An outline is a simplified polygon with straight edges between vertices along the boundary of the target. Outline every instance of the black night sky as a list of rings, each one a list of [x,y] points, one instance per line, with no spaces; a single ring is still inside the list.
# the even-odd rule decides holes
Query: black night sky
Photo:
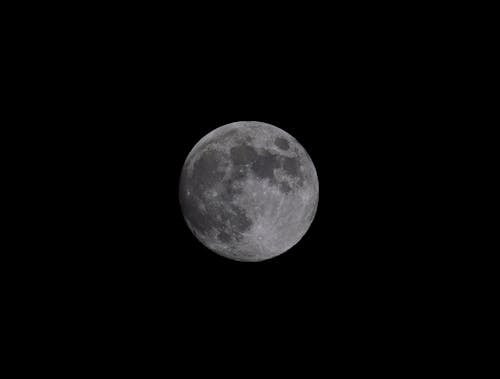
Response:
[[[254,299],[272,306],[277,298],[293,302],[315,298],[351,300],[358,297],[401,296],[404,288],[412,290],[411,280],[419,264],[416,250],[418,246],[407,218],[417,199],[406,192],[414,185],[407,173],[413,169],[406,158],[416,120],[409,105],[399,92],[400,81],[393,78],[398,74],[383,65],[366,67],[361,56],[319,54],[290,59],[268,51],[262,53],[229,55],[223,50],[205,54],[162,68],[167,56],[131,79],[120,75],[110,95],[118,95],[106,105],[106,115],[119,115],[94,128],[104,150],[110,147],[102,179],[111,186],[104,186],[103,201],[109,211],[99,222],[107,225],[101,233],[106,245],[96,250],[95,257],[104,267],[101,275],[140,290],[143,296],[161,296],[163,290],[180,298],[207,299],[226,304]],[[295,137],[307,150],[317,169],[320,187],[318,212],[309,231],[293,249],[274,259],[258,263],[241,263],[222,258],[202,246],[185,225],[178,201],[179,176],[186,156],[199,139],[215,128],[232,121],[262,121],[278,126]]]
[[[433,126],[427,115],[426,76],[406,46],[391,33],[374,35],[367,30],[349,29],[347,24],[333,27],[334,38],[318,23],[317,32],[304,39],[304,33],[271,33],[261,28],[235,40],[228,37],[227,27],[213,34],[178,37],[179,29],[165,30],[164,24],[149,23],[142,29],[112,39],[113,33],[75,37],[70,46],[80,46],[65,52],[67,79],[61,84],[63,124],[67,125],[64,148],[79,157],[68,172],[81,172],[75,182],[64,185],[78,190],[69,203],[67,213],[78,215],[78,224],[67,223],[62,243],[65,250],[49,263],[63,276],[68,300],[109,315],[111,324],[119,324],[120,317],[135,318],[150,333],[165,333],[161,326],[218,334],[270,326],[281,329],[285,337],[294,333],[321,334],[329,327],[346,336],[381,331],[380,325],[396,325],[406,314],[418,312],[413,305],[431,290],[430,284],[441,266],[423,236],[433,232],[425,221],[425,197],[432,189],[419,180],[427,153],[420,142],[432,138]],[[256,264],[226,260],[207,249],[192,235],[182,216],[178,194],[179,179],[184,161],[196,142],[215,128],[236,121],[260,121],[275,125],[295,137],[309,154],[317,170],[319,182],[319,204],[314,221],[300,243],[279,257]],[[67,95],[77,87],[78,96]]]
[[[132,377],[182,376],[203,378],[227,372],[232,379],[257,371],[255,377],[281,376],[286,368],[301,379],[327,376],[370,377],[382,373],[435,372],[434,363],[442,363],[444,373],[472,362],[474,351],[484,360],[492,354],[476,348],[480,337],[489,337],[487,315],[495,315],[480,304],[490,285],[475,288],[475,277],[488,264],[481,257],[477,271],[466,266],[483,252],[478,244],[454,247],[476,236],[463,230],[486,221],[485,237],[494,224],[478,215],[483,206],[468,185],[482,192],[496,187],[482,185],[484,169],[489,157],[476,160],[476,149],[488,138],[486,132],[470,145],[465,141],[481,126],[489,126],[467,102],[486,98],[484,109],[495,99],[479,87],[491,88],[494,76],[486,70],[493,50],[484,36],[492,35],[481,11],[468,17],[470,6],[425,4],[357,3],[267,2],[259,6],[258,2],[184,2],[79,4],[18,3],[19,12],[5,11],[4,40],[4,164],[5,207],[15,211],[5,213],[3,264],[6,361],[17,371],[62,372],[116,373],[120,368]],[[202,245],[189,230],[180,208],[179,183],[184,160],[197,142],[214,129],[236,121],[258,121],[274,125],[296,138],[311,157],[319,179],[319,201],[315,217],[305,236],[287,252],[263,262],[239,262],[223,258]],[[468,112],[475,114],[471,120],[455,120]],[[484,209],[494,215],[493,201]],[[277,372],[260,367],[276,365]],[[469,218],[467,207],[478,212]],[[20,265],[9,265],[11,255]],[[463,301],[468,296],[478,303]]]

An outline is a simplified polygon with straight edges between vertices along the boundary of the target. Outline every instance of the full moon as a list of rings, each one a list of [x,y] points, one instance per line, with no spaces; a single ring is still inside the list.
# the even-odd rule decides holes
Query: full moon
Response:
[[[214,252],[224,257],[238,261],[253,262],[266,260],[282,254],[299,242],[311,225],[318,205],[319,184],[316,170],[307,152],[294,137],[282,130],[267,123],[251,121],[230,123],[214,130],[201,139],[188,154],[181,173],[179,192],[181,208],[188,227],[200,242]]]

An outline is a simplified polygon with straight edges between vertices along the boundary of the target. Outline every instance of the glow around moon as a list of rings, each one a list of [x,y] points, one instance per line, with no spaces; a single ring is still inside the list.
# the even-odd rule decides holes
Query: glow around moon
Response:
[[[181,206],[187,225],[200,242],[213,251],[227,258],[242,261],[260,261],[274,257],[288,250],[302,238],[311,224],[317,209],[319,188],[316,170],[307,152],[291,135],[272,125],[260,122],[235,122],[215,129],[200,140],[189,154],[182,169],[179,192]]]

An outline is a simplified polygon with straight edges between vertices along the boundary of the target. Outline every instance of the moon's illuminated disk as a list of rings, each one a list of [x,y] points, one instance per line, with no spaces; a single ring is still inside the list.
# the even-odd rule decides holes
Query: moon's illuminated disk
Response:
[[[291,135],[272,125],[260,122],[235,122],[215,129],[200,140],[189,154],[182,169],[179,193],[181,206],[185,220],[192,232],[206,247],[227,258],[242,261],[260,261],[274,257],[288,250],[300,240],[308,229],[315,215],[318,203],[318,180],[316,170],[307,152]]]

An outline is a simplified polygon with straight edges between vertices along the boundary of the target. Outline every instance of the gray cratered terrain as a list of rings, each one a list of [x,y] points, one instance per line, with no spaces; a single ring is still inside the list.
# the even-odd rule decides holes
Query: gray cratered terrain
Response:
[[[180,201],[184,217],[193,234],[208,248],[225,257],[240,261],[262,261],[276,256],[288,250],[300,240],[308,229],[315,215],[318,202],[318,180],[315,168],[307,152],[291,135],[272,125],[260,122],[235,122],[215,129],[200,140],[188,155],[182,170],[180,184]]]

